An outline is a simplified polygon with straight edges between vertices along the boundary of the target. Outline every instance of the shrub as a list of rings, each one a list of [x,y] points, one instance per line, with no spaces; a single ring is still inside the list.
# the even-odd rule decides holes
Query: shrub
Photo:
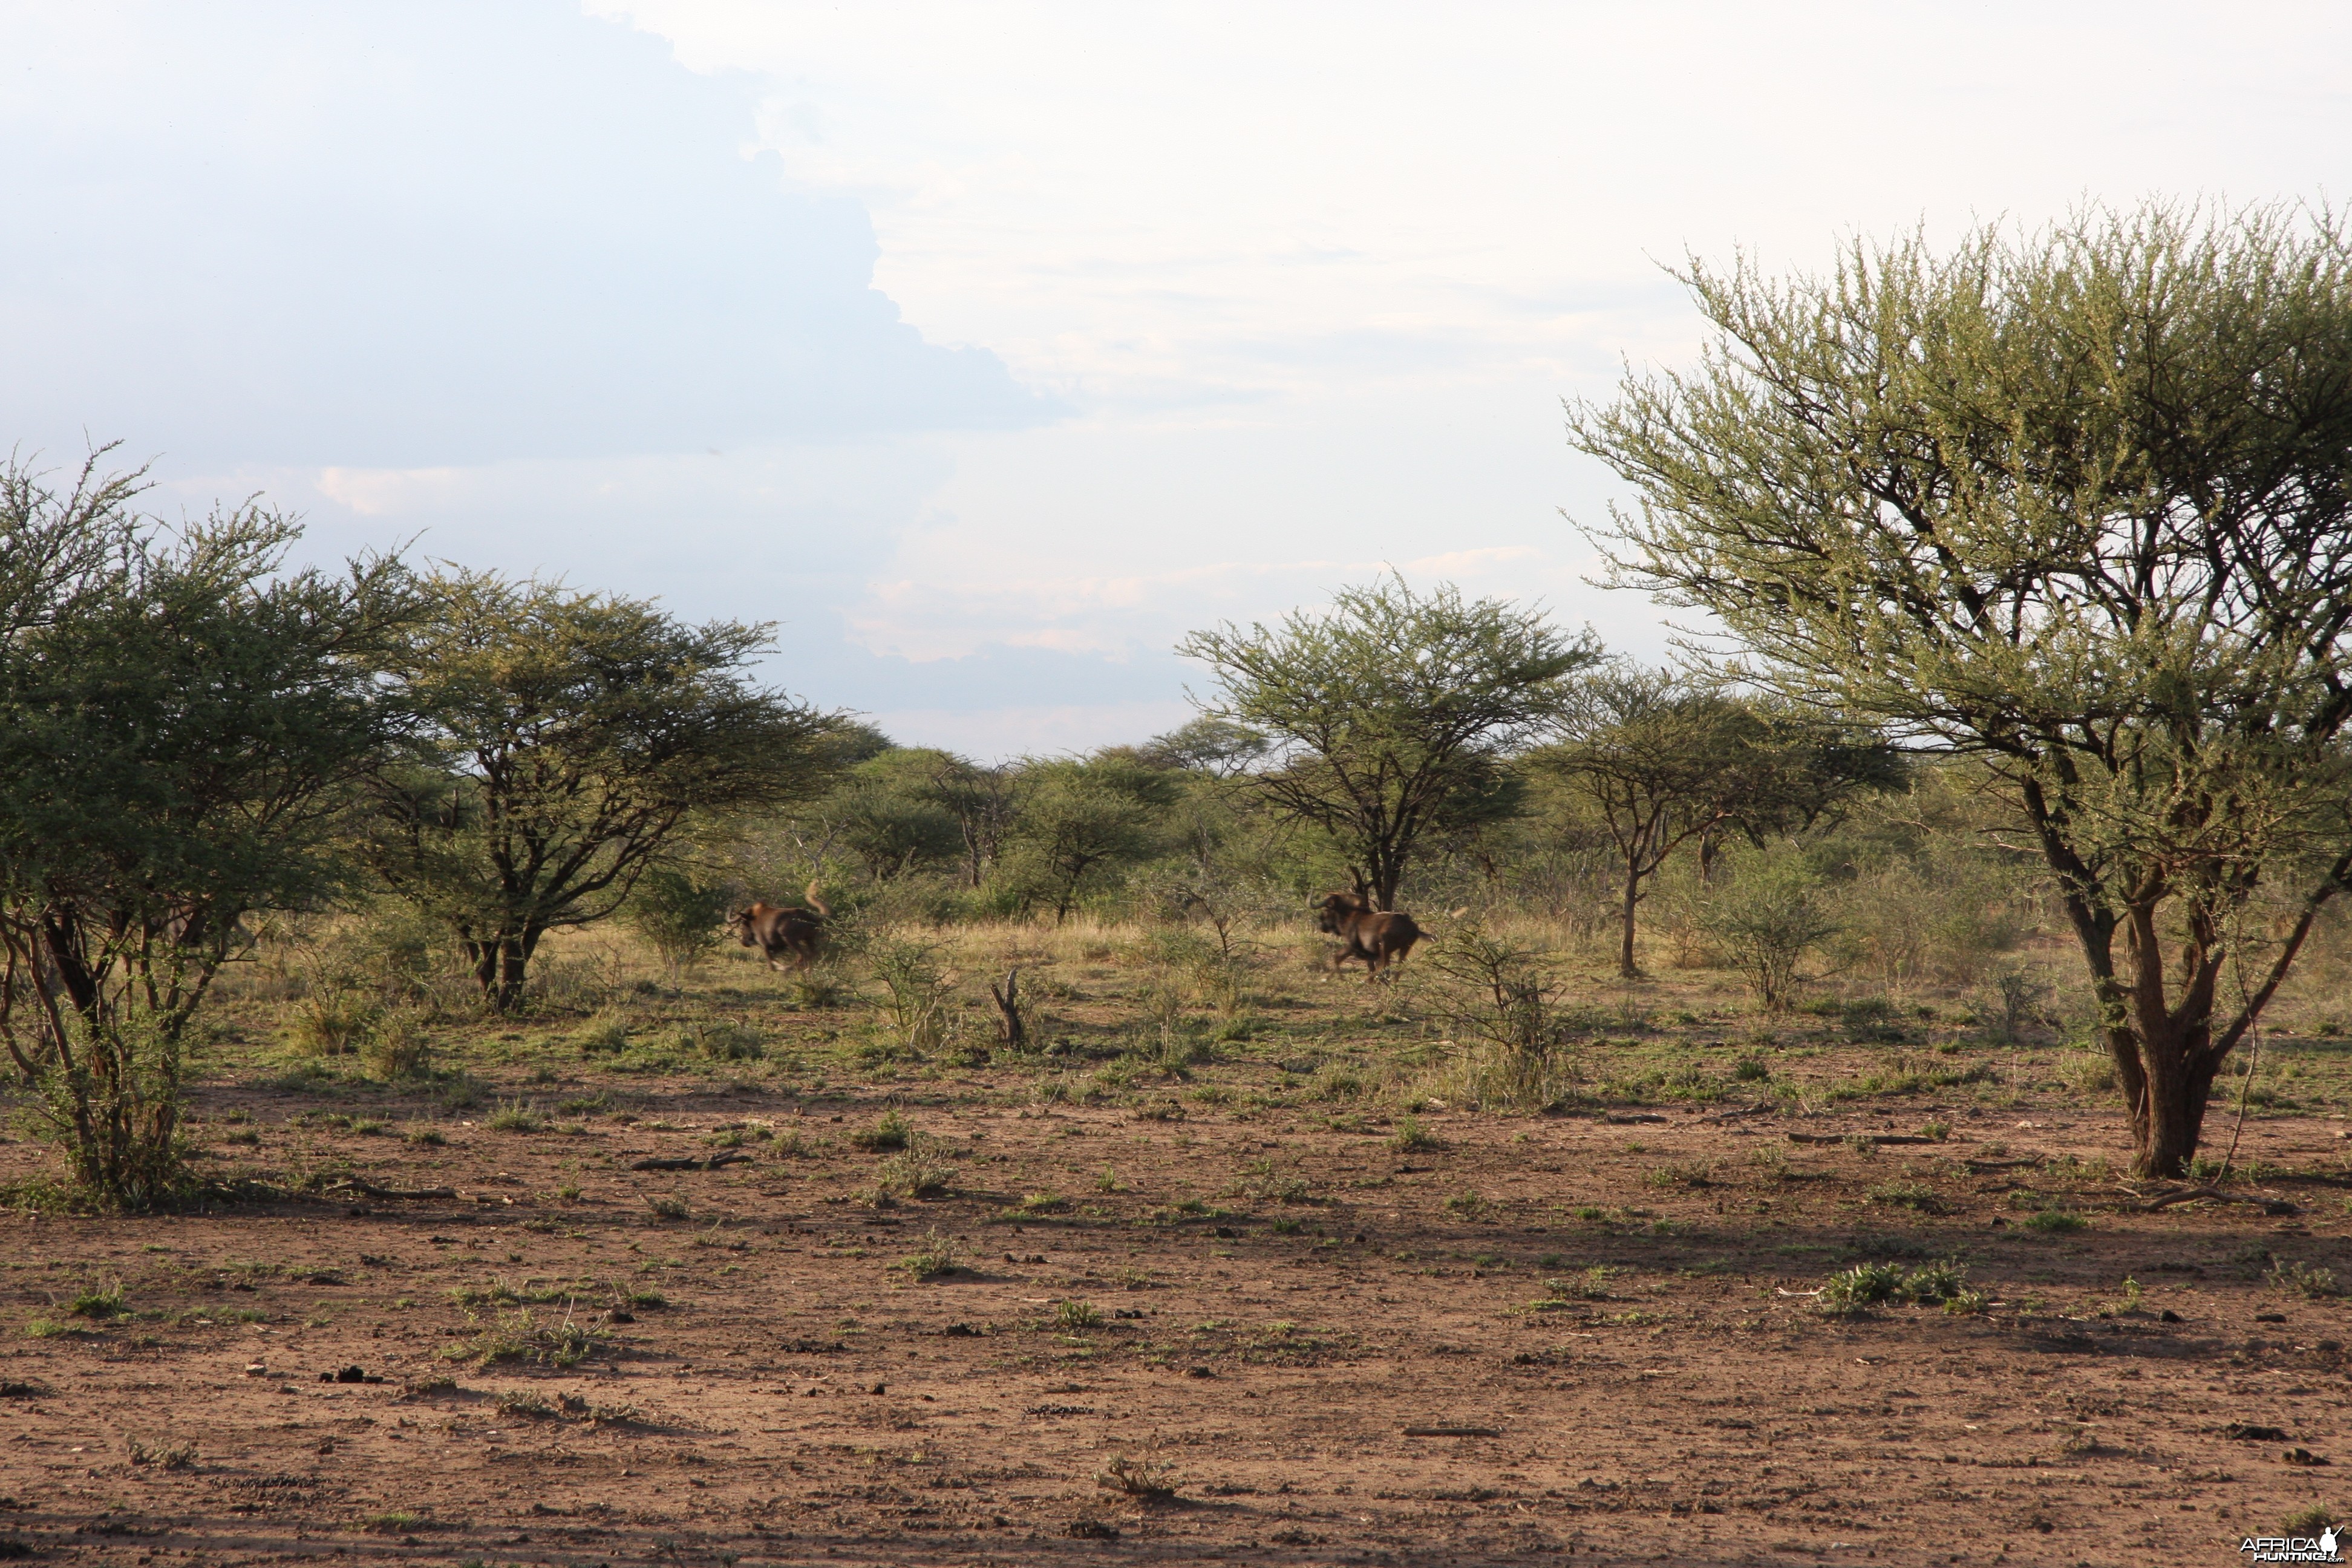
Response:
[[[1445,1067],[1416,1086],[1427,1097],[1486,1112],[1532,1112],[1558,1108],[1581,1098],[1581,1076],[1562,1051],[1529,1052],[1489,1043],[1474,1044]]]
[[[1778,849],[1740,857],[1731,879],[1704,897],[1697,923],[1743,976],[1760,1005],[1775,1011],[1789,1005],[1804,959],[1839,927],[1814,897],[1819,881],[1794,850]]]
[[[125,1452],[130,1463],[136,1467],[154,1466],[168,1470],[184,1470],[193,1467],[198,1455],[194,1443],[186,1441],[151,1443],[135,1439],[127,1443]]]
[[[63,1150],[73,1185],[83,1196],[106,1208],[140,1211],[173,1206],[191,1190],[182,1122],[183,1036],[162,1020],[139,1009],[128,1009],[98,1025],[68,1013],[64,1041],[30,1065],[37,1094],[26,1113],[34,1128]]]
[[[583,1029],[573,1037],[581,1055],[588,1058],[622,1052],[627,1048],[634,1020],[626,1012],[607,1008],[593,1016]]]
[[[787,994],[793,1005],[802,1010],[825,1010],[845,1005],[856,998],[856,987],[834,963],[827,961],[819,963],[795,975],[788,982]]]
[[[2114,1060],[2103,1049],[2096,1051],[2070,1050],[2061,1055],[2058,1070],[2062,1081],[2075,1092],[2088,1096],[2106,1093],[2116,1088],[2117,1077]]]
[[[919,1250],[901,1259],[898,1266],[919,1281],[946,1276],[959,1271],[961,1268],[958,1244],[935,1227],[929,1231]]]
[[[292,1005],[290,1032],[297,1046],[313,1056],[337,1056],[356,1054],[373,1030],[383,1010],[378,1002],[358,990],[341,985],[320,984],[314,987]]]
[[[1906,1037],[1892,1003],[1883,997],[1864,997],[1843,1002],[1838,1010],[1841,1029],[1847,1039],[1862,1044],[1903,1042]]]
[[[1890,1263],[1861,1264],[1832,1276],[1825,1283],[1818,1299],[1820,1310],[1832,1315],[1858,1315],[1871,1306],[1893,1300],[1903,1288],[1904,1279],[1900,1268]]]
[[[2071,1211],[2058,1208],[2049,1208],[2034,1213],[2024,1222],[2027,1228],[2042,1234],[2070,1234],[2087,1228],[2089,1222],[2083,1216]]]
[[[1936,1215],[1944,1213],[1947,1205],[1934,1188],[1916,1182],[1894,1182],[1881,1184],[1869,1189],[1868,1196],[1874,1203],[1910,1209],[1922,1214]]]
[[[485,1125],[493,1131],[530,1133],[544,1131],[548,1123],[546,1116],[528,1101],[518,1100],[502,1102],[486,1120]]]
[[[1443,1141],[1426,1130],[1416,1116],[1409,1114],[1398,1119],[1391,1135],[1387,1142],[1388,1147],[1399,1152],[1430,1152],[1444,1148]]]
[[[431,1046],[421,1029],[421,1019],[412,1011],[402,1009],[383,1014],[361,1047],[361,1060],[371,1076],[388,1083],[428,1079],[432,1073]]]
[[[1170,1467],[1158,1459],[1156,1436],[1141,1456],[1121,1455],[1114,1458],[1097,1478],[1097,1487],[1120,1493],[1144,1504],[1164,1503],[1175,1497],[1174,1476]]]
[[[721,938],[722,923],[728,912],[729,893],[725,885],[704,880],[684,868],[655,867],[640,877],[623,912],[624,921],[656,951],[674,984],[709,955]]]
[[[1434,992],[1442,1014],[1458,1033],[1483,1041],[1512,1056],[1541,1058],[1558,1046],[1563,1030],[1557,1013],[1558,982],[1537,952],[1491,936],[1475,918],[1460,922],[1431,948],[1423,963],[1444,982]]]
[[[911,1126],[895,1110],[886,1112],[871,1128],[852,1131],[847,1138],[852,1146],[869,1152],[882,1152],[905,1149],[912,1133]]]
[[[2282,1259],[2274,1262],[2264,1277],[2267,1284],[2273,1289],[2296,1292],[2314,1300],[2332,1298],[2344,1294],[2332,1269],[2298,1261],[2291,1263]]]
[[[1079,1300],[1066,1300],[1056,1303],[1054,1310],[1054,1320],[1056,1327],[1066,1332],[1076,1333],[1089,1331],[1100,1327],[1104,1321],[1101,1311],[1089,1301]]]
[[[1909,1300],[1924,1305],[1948,1304],[1964,1294],[1965,1268],[1948,1261],[1938,1261],[1913,1270],[1906,1277],[1901,1292]]]
[[[544,1322],[527,1308],[499,1315],[493,1322],[485,1325],[469,1312],[469,1321],[478,1325],[476,1334],[442,1352],[446,1359],[470,1361],[478,1371],[498,1363],[520,1361],[565,1369],[578,1365],[597,1349],[602,1340],[596,1331],[574,1321],[569,1315],[556,1323]]]
[[[71,1299],[67,1309],[72,1315],[97,1320],[110,1319],[121,1315],[124,1310],[125,1292],[121,1281],[117,1279],[85,1287]]]
[[[679,1047],[715,1061],[761,1060],[765,1053],[764,1040],[758,1030],[740,1024],[723,1021],[683,1026],[677,1040]]]
[[[944,1145],[928,1136],[917,1134],[905,1149],[884,1158],[876,1168],[877,1191],[898,1197],[919,1199],[939,1195],[947,1190],[954,1174],[954,1166]]]
[[[860,951],[884,994],[880,1003],[880,1021],[896,1046],[918,1056],[929,1056],[944,1045],[950,1028],[952,985],[938,962],[938,948],[930,943],[875,935],[863,942]]]

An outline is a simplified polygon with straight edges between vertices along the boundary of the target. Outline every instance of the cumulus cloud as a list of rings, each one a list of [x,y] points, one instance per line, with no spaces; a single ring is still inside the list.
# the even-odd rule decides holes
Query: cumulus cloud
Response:
[[[745,443],[1031,424],[1051,412],[986,349],[929,343],[870,282],[877,248],[866,211],[850,196],[791,188],[777,156],[751,147],[756,93],[750,78],[686,71],[659,40],[547,1],[498,5],[444,0],[359,6],[262,0],[203,6],[154,3],[14,10],[0,25],[13,81],[0,102],[0,166],[7,167],[13,223],[0,258],[0,330],[13,369],[0,383],[0,428],[62,448],[89,430],[185,458],[382,468],[725,448]]]

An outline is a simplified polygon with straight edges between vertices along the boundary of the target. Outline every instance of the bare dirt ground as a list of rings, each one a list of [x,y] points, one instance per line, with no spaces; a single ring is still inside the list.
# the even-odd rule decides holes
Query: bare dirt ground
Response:
[[[1040,1103],[1028,1068],[970,1068],[816,1086],[803,1063],[761,1073],[593,1071],[554,1030],[543,1054],[478,1069],[484,1100],[225,1073],[198,1096],[214,1165],[278,1172],[278,1194],[146,1220],[9,1213],[0,1417],[0,1552],[58,1563],[2223,1563],[2292,1517],[2348,1500],[2345,1308],[2315,1269],[2352,1278],[2342,1119],[2284,1113],[2250,1121],[2238,1159],[2260,1162],[2251,1197],[2143,1211],[2104,1164],[2125,1146],[2116,1112],[2063,1093],[1948,1091],[1820,1105],[1751,1096],[1532,1117],[1403,1115],[1304,1099],[1297,1077],[1252,1047],[1123,1104]],[[1970,1311],[1894,1300],[1833,1318],[1810,1292],[1857,1261],[1922,1270],[1938,1258],[1965,1266]],[[942,1192],[876,1201],[908,1160],[857,1143],[894,1109]],[[29,1174],[44,1152],[21,1141],[0,1149],[0,1174]],[[784,1020],[816,1039],[840,1019]]]

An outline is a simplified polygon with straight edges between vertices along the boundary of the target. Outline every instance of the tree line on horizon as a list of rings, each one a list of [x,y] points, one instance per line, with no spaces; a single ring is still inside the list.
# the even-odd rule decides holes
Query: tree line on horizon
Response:
[[[2205,213],[2155,203],[2128,214],[2095,209],[2032,237],[1988,227],[1941,255],[1920,239],[1852,247],[1822,277],[1690,265],[1683,277],[1714,333],[1695,369],[1625,381],[1614,401],[1570,408],[1570,439],[1630,484],[1634,505],[1591,527],[1622,584],[1706,613],[1722,631],[1715,656],[1673,670],[1636,668],[1526,608],[1386,579],[1270,624],[1197,631],[1181,645],[1216,680],[1196,722],[1143,745],[991,767],[911,748],[750,679],[766,627],[681,622],[648,601],[377,556],[337,573],[285,569],[295,522],[256,501],[171,531],[136,511],[143,479],[93,454],[67,486],[12,459],[0,477],[0,1038],[81,1189],[120,1205],[153,1206],[183,1188],[177,1127],[185,1035],[220,969],[251,951],[253,916],[396,899],[448,933],[488,1009],[525,1006],[530,961],[547,932],[627,914],[649,931],[710,929],[727,900],[793,867],[847,875],[851,904],[940,918],[1065,918],[1096,900],[1142,898],[1212,918],[1335,882],[1387,909],[1418,889],[1507,890],[1563,853],[1605,867],[1621,973],[1636,973],[1639,909],[1669,866],[1764,891],[1752,920],[1803,923],[1804,854],[1874,798],[1961,795],[1994,858],[2032,864],[2075,938],[2147,1176],[2178,1176],[2193,1152],[2215,1075],[2271,1002],[2352,866],[2352,257],[2333,215],[2269,208]]]

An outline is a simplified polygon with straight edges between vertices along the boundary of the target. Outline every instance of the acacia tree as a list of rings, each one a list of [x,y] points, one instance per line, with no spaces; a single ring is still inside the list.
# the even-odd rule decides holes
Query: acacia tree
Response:
[[[400,721],[373,683],[368,666],[412,607],[405,572],[394,561],[356,563],[346,576],[280,568],[299,530],[290,520],[251,501],[167,535],[133,510],[142,476],[100,472],[98,453],[65,494],[12,460],[0,479],[0,1039],[37,1096],[31,1114],[64,1150],[77,1187],[109,1206],[148,1209],[169,1201],[184,1184],[178,1123],[184,1033],[219,970],[250,946],[243,918],[253,910],[316,905],[346,884],[336,839],[353,781],[380,757]]]
[[[1637,912],[1647,882],[1678,847],[1720,827],[1740,808],[1755,721],[1737,705],[1661,671],[1616,668],[1582,682],[1568,739],[1531,752],[1526,763],[1535,776],[1554,778],[1601,820],[1615,849],[1620,868],[1620,974],[1628,979],[1640,975],[1635,946]]]
[[[955,858],[970,847],[960,818],[935,797],[934,782],[955,760],[935,751],[895,748],[857,763],[814,810],[828,839],[856,856],[871,881],[881,883],[926,865]]]
[[[2336,219],[2268,208],[2207,216],[2155,204],[2132,214],[2095,211],[2028,238],[1988,228],[1943,257],[1919,240],[1850,249],[1831,276],[1769,279],[1743,262],[1724,272],[1693,262],[1684,279],[1717,334],[1691,374],[1626,381],[1615,404],[1571,410],[1572,440],[1637,486],[1641,506],[1607,527],[1621,581],[1710,612],[1765,679],[1799,702],[1841,709],[1987,760],[2054,879],[2082,950],[2131,1117],[2138,1173],[2176,1177],[2194,1153],[2215,1073],[2279,989],[2320,910],[2352,877],[2352,793],[2344,745],[2352,697],[2352,256]]]
[[[1467,600],[1450,584],[1419,595],[1399,576],[1340,592],[1327,613],[1295,612],[1276,625],[1194,632],[1178,650],[1210,666],[1223,694],[1221,701],[1197,702],[1203,713],[1267,738],[1267,761],[1241,781],[1277,813],[1328,833],[1345,855],[1359,891],[1381,910],[1391,909],[1414,850],[1425,834],[1515,810],[1517,780],[1500,763],[1557,718],[1568,698],[1568,678],[1601,658],[1591,638],[1564,637],[1538,613],[1493,599]]]
[[[529,963],[548,930],[596,922],[614,914],[692,815],[780,806],[814,792],[834,764],[825,742],[835,721],[782,695],[747,683],[741,668],[763,645],[769,627],[721,621],[692,627],[644,601],[454,569],[427,584],[433,611],[391,654],[383,671],[423,723],[422,738],[403,767],[381,769],[371,782],[377,809],[363,847],[367,861],[392,889],[446,922],[457,937],[486,1002],[503,1012],[520,1003]]]
[[[1061,759],[1031,763],[1024,767],[1020,811],[1009,828],[1005,842],[1017,880],[1054,907],[1056,923],[1064,922],[1082,895],[1110,874],[1147,859],[1159,846],[1158,824],[1176,798],[1172,784],[1161,772],[1126,756],[1109,752],[1088,760]]]

